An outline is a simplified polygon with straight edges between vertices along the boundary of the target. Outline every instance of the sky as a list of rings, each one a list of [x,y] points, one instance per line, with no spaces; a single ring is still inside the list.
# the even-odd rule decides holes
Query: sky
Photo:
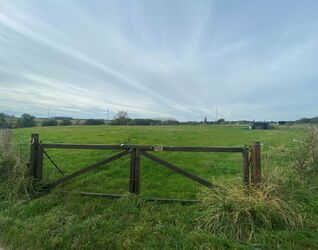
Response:
[[[246,0],[159,0],[93,0],[0,0],[0,112],[18,115],[26,112],[40,117],[55,116],[71,116],[77,118],[110,118],[120,110],[127,110],[130,117],[161,118],[174,118],[182,121],[196,120],[224,118],[228,120],[290,120],[318,115],[318,0],[268,0],[264,1]]]

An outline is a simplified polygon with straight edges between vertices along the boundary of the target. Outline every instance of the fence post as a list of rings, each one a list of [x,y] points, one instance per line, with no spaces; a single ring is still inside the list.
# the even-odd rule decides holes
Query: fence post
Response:
[[[41,180],[42,178],[43,156],[43,151],[41,145],[40,147],[39,134],[31,134],[30,156],[30,157],[30,175],[37,179]]]
[[[244,145],[243,153],[242,151],[243,157],[243,181],[246,186],[249,186],[250,182],[250,173],[249,164],[250,166],[249,161],[249,150],[246,145],[245,147]]]
[[[135,191],[134,189],[135,193],[135,194],[139,195],[140,191],[140,150],[136,149],[135,152]]]
[[[140,150],[136,149],[132,149],[130,155],[131,153],[130,168],[130,173],[129,192],[135,194],[137,194],[138,196],[140,189]]]
[[[135,150],[131,150],[130,155],[130,171],[129,188],[129,193],[134,193],[135,179],[135,172],[134,168],[135,158]]]
[[[251,149],[251,183],[255,185],[261,183],[261,143],[259,142],[254,142]]]

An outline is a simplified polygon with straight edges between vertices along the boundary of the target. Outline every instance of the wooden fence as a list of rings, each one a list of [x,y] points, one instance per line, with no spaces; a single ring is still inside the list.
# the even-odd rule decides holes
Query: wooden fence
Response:
[[[260,142],[255,142],[252,146],[232,147],[190,147],[168,146],[158,146],[128,145],[124,144],[118,145],[80,144],[40,143],[39,134],[31,134],[30,167],[30,174],[37,180],[41,181],[43,174],[43,156],[47,157],[56,167],[60,171],[45,150],[48,149],[87,149],[110,150],[118,150],[120,152],[110,157],[106,158],[63,177],[48,183],[42,183],[45,188],[50,189],[69,181],[79,176],[101,167],[111,162],[128,155],[130,156],[130,173],[128,189],[130,193],[138,195],[140,192],[140,160],[141,156],[145,157],[163,166],[196,182],[209,188],[214,188],[215,186],[207,180],[199,176],[193,174],[152,154],[151,152],[204,152],[227,153],[237,153],[242,155],[242,177],[244,185],[258,185],[261,181],[261,146]],[[120,197],[120,195],[106,194],[86,193],[82,192],[82,194],[87,194],[106,197]]]

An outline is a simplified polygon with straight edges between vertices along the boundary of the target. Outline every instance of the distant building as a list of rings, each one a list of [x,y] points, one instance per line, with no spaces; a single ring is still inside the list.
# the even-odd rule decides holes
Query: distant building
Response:
[[[270,124],[267,122],[252,122],[254,123],[250,124],[248,128],[250,129],[254,129],[265,130],[270,129]]]

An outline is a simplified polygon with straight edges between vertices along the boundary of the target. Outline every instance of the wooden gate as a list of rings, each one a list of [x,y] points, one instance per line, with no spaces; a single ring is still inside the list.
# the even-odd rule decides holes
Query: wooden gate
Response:
[[[251,147],[246,146],[238,147],[187,147],[165,146],[155,146],[129,145],[123,144],[119,145],[79,144],[41,143],[39,139],[39,134],[31,134],[30,166],[30,174],[37,180],[41,181],[43,174],[43,157],[47,157],[62,175],[62,170],[57,166],[46,151],[46,149],[88,149],[111,150],[118,150],[118,153],[106,158],[63,177],[48,183],[43,183],[43,187],[49,190],[95,169],[101,169],[106,165],[116,160],[129,155],[130,157],[130,174],[128,191],[133,194],[139,195],[140,191],[140,157],[145,157],[189,179],[209,188],[215,188],[215,186],[207,180],[199,176],[193,174],[185,170],[154,155],[150,152],[204,152],[227,153],[238,153],[242,155],[242,169],[243,183],[247,185],[260,183],[261,179],[261,157],[260,159],[261,145],[259,142],[255,142]],[[116,198],[122,196],[118,194],[103,194],[97,193],[77,192],[80,194]],[[152,198],[151,200],[173,201],[175,199],[160,199]]]

